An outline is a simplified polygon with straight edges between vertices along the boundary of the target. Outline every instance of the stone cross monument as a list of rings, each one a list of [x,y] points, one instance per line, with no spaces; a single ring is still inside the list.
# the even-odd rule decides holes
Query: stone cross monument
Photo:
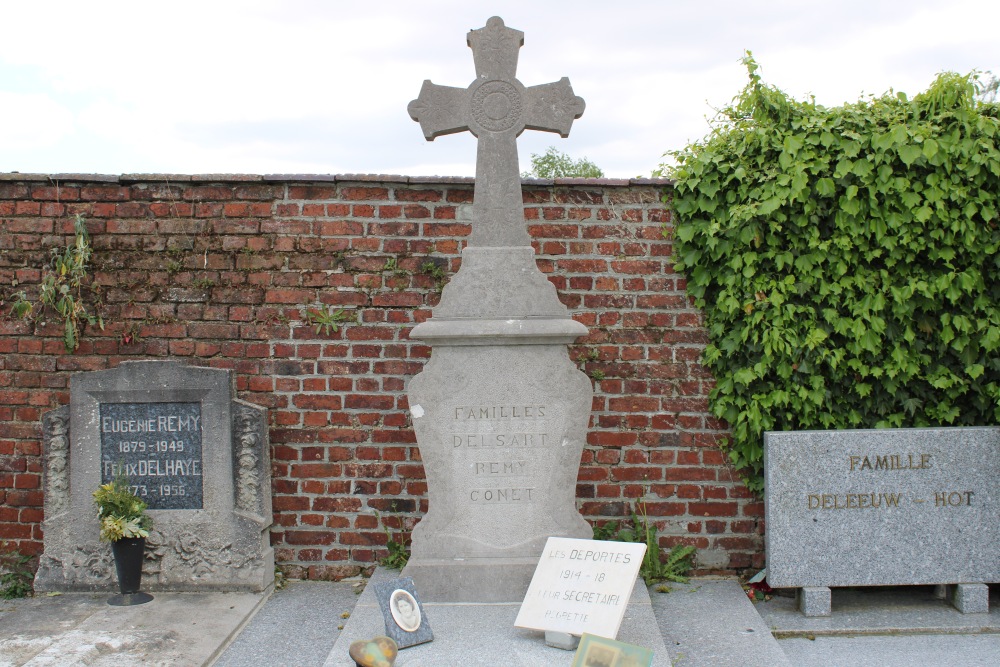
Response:
[[[581,116],[586,104],[572,92],[568,79],[527,88],[514,77],[523,33],[506,27],[501,19],[493,16],[484,28],[468,32],[478,78],[467,88],[442,87],[425,80],[418,98],[407,107],[428,140],[469,129],[479,140],[471,238],[463,252],[461,268],[446,287],[431,319],[415,327],[410,336],[434,347],[431,360],[407,387],[410,410],[428,482],[429,511],[412,532],[412,556],[403,574],[413,577],[422,597],[430,601],[521,601],[548,536],[591,538],[591,528],[576,509],[575,486],[590,413],[592,389],[589,379],[571,363],[565,347],[588,330],[570,317],[552,285],[538,269],[524,219],[515,138],[526,128],[568,135],[573,120]]]

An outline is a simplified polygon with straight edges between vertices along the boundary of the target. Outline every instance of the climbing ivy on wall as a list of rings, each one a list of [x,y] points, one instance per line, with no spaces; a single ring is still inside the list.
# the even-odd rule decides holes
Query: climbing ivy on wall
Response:
[[[755,60],[747,53],[748,85],[721,114],[704,140],[672,153],[677,165],[665,169],[677,180],[673,192],[676,267],[687,275],[689,292],[704,313],[711,340],[703,359],[718,381],[710,397],[712,412],[732,426],[729,455],[754,490],[761,490],[762,434],[768,430],[980,425],[1000,423],[1000,232],[997,227],[1000,189],[1000,106],[977,99],[978,75],[940,74],[927,91],[912,98],[891,93],[832,108],[794,99],[762,82]]]

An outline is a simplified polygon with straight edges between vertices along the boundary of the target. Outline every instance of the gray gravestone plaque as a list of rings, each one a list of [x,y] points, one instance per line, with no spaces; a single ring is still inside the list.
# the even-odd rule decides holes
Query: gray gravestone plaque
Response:
[[[807,608],[828,609],[830,596],[827,587],[896,585],[993,583],[1000,581],[1000,427],[782,432],[765,433],[764,447],[767,580],[774,588],[807,588],[803,601]]]
[[[121,472],[147,504],[154,523],[147,544],[142,587],[152,590],[264,590],[273,579],[273,555],[268,532],[271,521],[270,468],[265,409],[233,398],[231,371],[187,366],[175,361],[125,361],[116,369],[73,375],[70,384],[70,404],[44,414],[45,474],[44,548],[34,586],[38,591],[111,589],[115,581],[109,544],[101,543],[92,492]]]
[[[434,347],[431,361],[408,385],[408,400],[428,483],[429,510],[413,531],[411,558],[405,570],[427,601],[521,601],[548,536],[590,538],[593,531],[576,509],[575,486],[591,406],[592,388],[589,379],[571,363],[565,346],[588,331],[572,319],[550,283],[537,267],[523,215],[516,138],[525,128],[566,134],[585,106],[566,80],[527,88],[514,76],[523,35],[493,16],[484,28],[468,32],[467,41],[473,52],[477,78],[466,89],[440,86],[427,81],[408,109],[427,139],[468,130],[478,138],[472,233],[459,270],[446,287],[431,319],[415,327],[410,336]]]
[[[120,474],[128,478],[134,493],[147,503],[150,509],[202,509],[203,496],[201,410],[200,403],[110,403],[100,405],[100,425],[102,460],[101,483],[108,483]]]

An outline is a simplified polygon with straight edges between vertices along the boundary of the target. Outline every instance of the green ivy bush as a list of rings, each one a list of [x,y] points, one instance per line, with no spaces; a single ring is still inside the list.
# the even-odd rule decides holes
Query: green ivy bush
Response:
[[[711,340],[702,359],[718,381],[710,396],[711,412],[731,424],[730,458],[754,490],[761,490],[762,434],[770,430],[986,425],[1000,422],[1000,232],[997,227],[1000,186],[1000,106],[977,99],[978,75],[940,74],[928,90],[910,100],[903,94],[887,94],[832,108],[794,99],[761,81],[755,61],[747,53],[748,85],[720,115],[707,138],[673,154],[677,166],[663,168],[676,180],[673,197],[676,268],[686,273],[689,293],[704,313]]]

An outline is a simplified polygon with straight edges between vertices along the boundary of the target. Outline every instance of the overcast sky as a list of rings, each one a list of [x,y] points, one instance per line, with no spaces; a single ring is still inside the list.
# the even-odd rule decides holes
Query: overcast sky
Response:
[[[605,0],[480,2],[475,0],[337,1],[182,0],[35,2],[0,0],[5,28],[0,43],[0,171],[55,173],[371,173],[417,175],[473,175],[476,142],[468,132],[427,142],[405,110],[426,78],[443,85],[466,86],[476,77],[465,34],[495,14],[526,34],[517,76],[527,86],[568,78],[588,107],[567,138],[528,130],[518,140],[522,170],[550,144],[576,157],[588,156],[613,177],[649,176],[665,152],[704,136],[712,109],[728,102],[747,81],[740,58],[746,48],[754,52],[765,80],[800,98],[813,94],[821,104],[835,105],[892,88],[912,95],[926,88],[938,71],[1000,70],[1000,3],[995,0],[913,0],[621,1]]]

